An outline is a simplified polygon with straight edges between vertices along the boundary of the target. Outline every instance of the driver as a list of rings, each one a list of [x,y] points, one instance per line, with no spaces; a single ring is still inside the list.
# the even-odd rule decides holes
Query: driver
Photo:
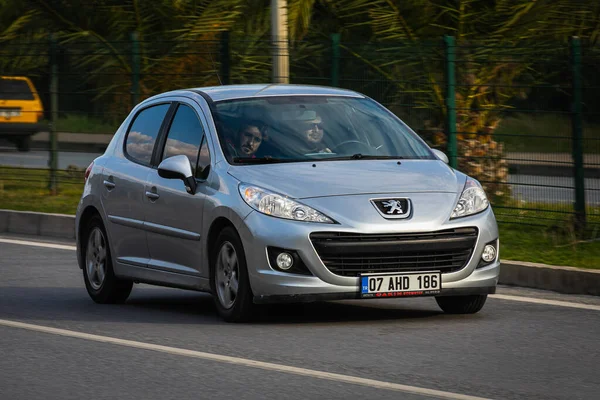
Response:
[[[321,121],[322,123],[321,117],[317,114],[313,120],[307,120],[302,122],[302,136],[305,141],[305,145],[308,153],[329,153],[333,152],[323,143],[324,132],[325,134]]]

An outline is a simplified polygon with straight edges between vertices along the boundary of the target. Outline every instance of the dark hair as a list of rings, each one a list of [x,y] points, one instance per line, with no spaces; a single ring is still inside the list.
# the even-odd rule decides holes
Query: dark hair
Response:
[[[257,120],[251,120],[241,124],[238,131],[239,135],[245,128],[250,127],[256,127],[260,132],[263,139],[266,137],[267,132],[267,128],[266,124],[261,121]]]

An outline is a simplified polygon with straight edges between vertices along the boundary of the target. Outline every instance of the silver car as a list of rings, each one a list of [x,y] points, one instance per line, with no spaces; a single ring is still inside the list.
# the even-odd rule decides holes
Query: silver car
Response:
[[[135,107],[116,132],[105,153],[88,166],[85,185],[76,215],[77,253],[89,296],[98,303],[125,302],[135,282],[208,292],[212,293],[219,315],[227,321],[247,321],[260,303],[433,296],[443,311],[450,313],[475,313],[483,307],[488,294],[495,293],[499,272],[499,238],[496,220],[480,183],[449,166],[447,156],[429,146],[394,114],[370,98],[356,92],[325,87],[268,84],[212,87],[172,91],[151,97]]]

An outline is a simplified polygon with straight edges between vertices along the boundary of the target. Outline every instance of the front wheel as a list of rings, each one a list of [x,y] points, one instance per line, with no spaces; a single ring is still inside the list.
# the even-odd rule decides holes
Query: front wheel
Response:
[[[211,285],[216,307],[221,317],[228,322],[242,322],[247,321],[251,318],[254,307],[253,296],[250,286],[245,256],[241,241],[236,231],[230,227],[226,227],[221,232],[216,242],[212,257],[212,274]]]
[[[436,297],[436,300],[439,306],[445,313],[452,314],[474,314],[481,310],[485,303],[488,295],[468,295],[466,296],[458,296]]]
[[[98,303],[123,303],[129,296],[133,285],[132,281],[124,280],[120,279],[115,276],[112,264],[110,249],[105,229],[100,217],[94,217],[90,221],[86,230],[84,253],[85,264],[83,270],[84,280],[88,293],[93,300]]]

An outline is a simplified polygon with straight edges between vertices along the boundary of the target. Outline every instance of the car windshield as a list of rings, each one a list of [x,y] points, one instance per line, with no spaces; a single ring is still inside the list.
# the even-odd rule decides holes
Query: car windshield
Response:
[[[424,142],[408,127],[388,111],[370,99],[334,96],[273,96],[261,98],[230,100],[217,102],[215,116],[221,145],[229,164],[258,164],[263,163],[358,159],[435,159],[434,155]]]

